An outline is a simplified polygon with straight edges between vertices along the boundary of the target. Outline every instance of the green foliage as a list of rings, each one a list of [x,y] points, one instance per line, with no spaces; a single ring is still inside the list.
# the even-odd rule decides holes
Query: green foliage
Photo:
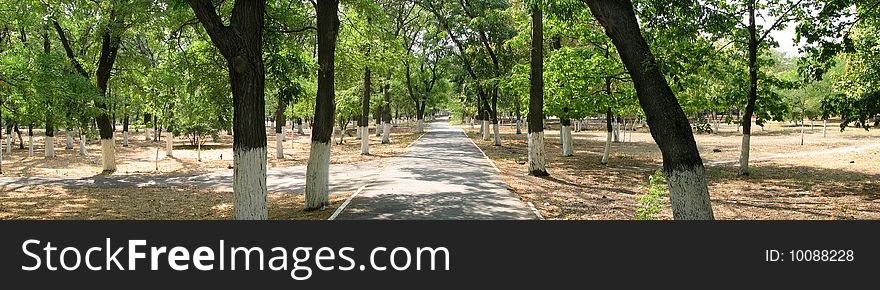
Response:
[[[665,200],[668,194],[667,184],[662,169],[657,169],[654,174],[648,177],[648,186],[643,188],[647,191],[640,198],[639,206],[636,210],[636,215],[635,219],[640,220],[652,220],[656,219],[656,215],[660,213],[666,205]]]

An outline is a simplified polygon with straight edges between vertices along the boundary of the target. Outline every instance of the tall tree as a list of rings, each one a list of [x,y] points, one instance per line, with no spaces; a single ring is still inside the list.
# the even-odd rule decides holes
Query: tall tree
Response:
[[[329,202],[329,176],[330,140],[332,136],[335,114],[334,63],[336,44],[340,24],[337,12],[339,0],[317,0],[314,4],[316,12],[317,24],[318,85],[310,153],[306,174],[306,183],[305,196],[306,202],[305,209],[312,210],[324,208]]]
[[[102,111],[95,119],[100,135],[102,147],[102,162],[104,172],[108,173],[116,171],[114,131],[110,117],[109,106],[104,102],[107,98],[108,86],[120,47],[123,33],[129,25],[125,20],[131,20],[132,7],[124,7],[121,3],[115,2],[110,5],[106,24],[101,27],[101,46],[95,76],[97,86],[102,98],[95,101],[95,106]],[[67,56],[77,72],[85,78],[90,80],[91,76],[80,62],[67,36],[67,32],[62,27],[58,19],[53,19],[52,22]],[[61,9],[53,7],[49,9]]]
[[[545,167],[545,162],[543,122],[544,118],[543,107],[544,92],[543,67],[543,12],[539,5],[533,5],[531,13],[532,30],[530,46],[531,61],[530,84],[529,112],[527,117],[528,127],[528,158],[529,174],[535,176],[547,176],[549,175]]]
[[[664,169],[668,184],[674,219],[714,219],[703,164],[699,154],[689,122],[657,64],[649,47],[641,33],[632,3],[628,0],[585,0],[594,16],[605,29],[606,33],[617,48],[618,52],[634,83],[640,104],[645,113],[652,136],[662,152]]]
[[[268,207],[266,180],[267,152],[266,131],[263,120],[265,113],[264,85],[265,76],[262,55],[262,37],[264,22],[265,0],[235,1],[228,27],[223,21],[210,0],[186,0],[214,43],[227,62],[232,90],[234,111],[233,128],[235,133],[233,142],[234,158],[234,168],[233,195],[234,215],[235,219],[268,219]]]

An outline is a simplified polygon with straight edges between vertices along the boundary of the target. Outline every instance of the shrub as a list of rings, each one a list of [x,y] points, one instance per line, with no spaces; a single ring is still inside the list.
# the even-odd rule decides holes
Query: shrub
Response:
[[[644,187],[647,193],[641,196],[639,206],[636,210],[636,220],[652,220],[656,219],[656,215],[660,213],[666,204],[665,199],[668,190],[665,178],[661,169],[657,169],[653,175],[649,176],[648,180],[649,182],[647,187]]]

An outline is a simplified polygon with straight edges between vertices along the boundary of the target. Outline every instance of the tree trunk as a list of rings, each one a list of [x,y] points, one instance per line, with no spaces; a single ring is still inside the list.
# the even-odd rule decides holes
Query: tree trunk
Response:
[[[201,146],[200,133],[197,132],[195,135],[195,140],[197,148],[197,159],[200,163],[202,161],[201,154]]]
[[[233,202],[235,219],[259,220],[268,218],[268,202],[266,180],[267,145],[266,130],[263,121],[265,114],[265,100],[264,96],[265,78],[262,50],[262,35],[264,23],[265,1],[235,1],[229,26],[225,26],[222,19],[218,16],[210,0],[187,0],[205,28],[212,41],[227,61],[233,98],[234,117],[233,122],[234,137],[233,141],[234,159]]]
[[[358,125],[361,129],[362,133],[361,144],[361,155],[369,155],[369,132],[368,128],[369,124],[370,102],[372,86],[371,81],[371,69],[367,66],[364,71],[362,103],[362,114],[358,121]],[[381,118],[377,118],[378,121]]]
[[[6,131],[7,136],[6,137],[6,153],[7,155],[11,155],[12,153],[12,125],[8,125]]]
[[[28,147],[28,157],[33,157],[34,149],[33,127],[33,123],[32,123],[28,125],[28,134],[29,138]]]
[[[54,138],[55,132],[54,120],[52,119],[52,115],[47,111],[46,121],[45,128],[45,141],[44,139],[45,147],[45,154],[44,154],[46,158],[54,158],[55,156]]]
[[[606,123],[607,135],[604,150],[603,156],[601,162],[603,164],[608,164],[610,156],[611,145],[613,138],[613,122],[612,124],[613,115],[609,107],[606,112]]]
[[[21,131],[20,132],[18,124],[15,124],[14,127],[14,131],[18,137],[19,145],[19,149],[25,149]]]
[[[303,128],[303,123],[302,118],[297,118],[296,120],[297,134],[300,135],[305,135]]]
[[[390,136],[392,117],[390,103],[391,105],[390,85],[389,83],[391,78],[389,73],[389,76],[386,80],[386,82],[383,87],[383,92],[384,94],[382,119],[383,127],[383,135],[381,143],[386,144],[390,143]]]
[[[279,94],[277,100],[277,104],[275,114],[276,124],[275,128],[276,138],[276,158],[280,159],[284,159],[284,154],[283,149],[285,140],[284,127],[286,124],[285,110],[287,109],[288,103],[285,95]]]
[[[543,120],[544,122],[543,105],[543,13],[539,5],[533,5],[531,18],[532,26],[530,46],[530,90],[528,122],[528,166],[529,174],[533,176],[549,176],[545,166],[544,133]]]
[[[621,118],[622,117],[618,116],[613,119],[614,120],[613,125],[613,135],[614,143],[620,143],[621,141],[620,133],[621,131]]]
[[[827,137],[827,119],[823,119],[823,127],[822,131],[823,135],[823,138]]]
[[[568,118],[560,118],[561,129],[560,130],[560,134],[562,142],[563,152],[562,156],[573,156],[573,144],[572,135],[571,120]]]
[[[801,140],[800,145],[802,146],[804,145],[805,133],[805,127],[806,127],[803,121],[801,123]]]
[[[145,141],[150,141],[151,139],[151,132],[152,128],[151,125],[152,117],[149,113],[145,113],[143,121],[144,125],[145,133]]]
[[[71,150],[74,148],[73,143],[73,138],[71,132],[72,128],[68,128],[65,130],[66,140],[66,145],[65,150]]]
[[[750,20],[748,30],[749,34],[748,53],[749,81],[749,86],[748,99],[742,121],[742,142],[739,174],[745,176],[749,175],[749,170],[750,136],[752,121],[752,117],[755,109],[755,105],[757,97],[758,75],[757,58],[758,42],[757,37],[755,4],[753,0],[748,6],[749,16]]]
[[[123,122],[123,147],[128,147],[129,143],[129,116],[127,113],[124,117]]]
[[[305,209],[309,210],[322,209],[328,205],[329,195],[329,174],[330,142],[335,116],[334,67],[335,49],[339,26],[339,19],[337,14],[338,0],[322,0],[315,3],[317,18],[317,42],[319,70],[318,75],[318,86],[313,127],[310,157],[307,165],[305,197],[306,201]]]
[[[80,128],[80,136],[79,153],[81,156],[85,156],[88,154],[86,146],[87,145],[87,141],[85,133],[82,130],[84,129]]]
[[[644,111],[654,139],[663,154],[664,172],[667,178],[674,219],[700,219],[707,220],[714,219],[703,165],[694,138],[690,124],[658,66],[647,43],[643,37],[631,2],[620,0],[588,0],[587,2],[594,16],[603,27],[617,49],[619,54],[633,81],[640,104]]]

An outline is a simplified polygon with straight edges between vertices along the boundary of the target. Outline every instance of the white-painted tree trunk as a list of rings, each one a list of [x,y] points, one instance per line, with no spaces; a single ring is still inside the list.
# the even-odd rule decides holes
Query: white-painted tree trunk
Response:
[[[197,147],[197,159],[200,163],[202,161],[201,156],[201,142],[199,134],[196,134],[195,136],[195,140]]]
[[[233,201],[234,209],[234,218],[237,220],[264,220],[268,218],[268,203],[266,179],[267,170],[266,169],[267,155],[266,148],[256,148],[248,150],[242,149],[237,149],[234,153]]]
[[[116,171],[115,141],[112,137],[111,139],[101,139],[102,150],[103,170],[105,172],[112,172]]]
[[[489,130],[490,130],[489,120],[485,120],[484,119],[482,128],[483,128],[482,138],[484,141],[488,141],[490,136]]]
[[[804,146],[805,132],[805,127],[806,127],[804,123],[802,121],[801,128],[801,141],[800,145]]]
[[[152,128],[148,127],[146,128],[145,129],[145,141],[150,141],[151,139],[152,132]]]
[[[375,133],[376,131],[376,137],[380,137],[382,136],[381,123],[380,124],[376,124],[376,128]],[[369,132],[369,129],[367,129],[367,132]]]
[[[7,155],[11,155],[12,153],[12,133],[8,134],[7,133],[6,143],[6,147]]]
[[[303,130],[303,125],[301,124],[296,124],[296,128],[298,136],[299,135],[305,135],[304,131]]]
[[[51,158],[55,157],[54,142],[54,137],[47,137],[49,136],[45,137],[45,157],[50,158]]]
[[[748,170],[749,162],[750,138],[750,134],[743,134],[743,137],[741,147],[740,171],[740,175],[745,175],[749,174],[749,168]]]
[[[66,135],[66,145],[65,149],[67,150],[71,150],[74,149],[73,142],[73,138],[70,131],[68,130],[67,129],[65,133]]]
[[[612,137],[613,133],[611,132],[607,132],[606,142],[605,143],[603,156],[601,162],[603,164],[607,164],[609,161],[611,146],[613,135]]]
[[[517,120],[515,121],[516,129],[516,133],[517,135],[522,134],[522,129],[521,131],[522,126],[522,122],[521,120]]]
[[[563,156],[573,156],[572,130],[571,126],[562,126],[560,131],[561,137],[563,144]]]
[[[328,206],[329,194],[329,171],[330,149],[330,144],[316,141],[312,141],[311,144],[310,156],[308,162],[306,174],[306,185],[305,189],[306,209],[320,209]]]
[[[390,143],[390,136],[391,126],[393,126],[389,123],[383,123],[383,137],[381,142],[382,144],[386,144]]]
[[[369,132],[368,127],[362,127],[362,132],[365,132],[364,133],[361,140],[361,149],[362,155],[369,155]]]
[[[497,146],[501,146],[500,130],[499,126],[500,127],[498,123],[494,123],[493,125],[494,145]]]
[[[528,165],[530,173],[537,172],[541,172],[546,173],[545,163],[544,132],[533,132],[528,134]]]
[[[356,127],[356,139],[362,139],[362,137],[364,134],[362,133],[363,129],[363,127]]]
[[[702,166],[692,166],[664,172],[667,182],[675,220],[710,220],[714,219],[711,203],[707,187],[704,170]]]
[[[424,133],[424,121],[421,119],[420,118],[417,122],[418,132],[420,133]]]
[[[620,124],[616,119],[612,122],[613,134],[613,142],[615,143],[619,143],[620,141]]]
[[[276,133],[276,158],[279,159],[284,159],[284,154],[283,150],[284,144],[284,134],[282,133]]]
[[[34,151],[34,139],[32,135],[29,135],[28,150],[28,157],[33,157]]]
[[[80,155],[83,156],[87,155],[86,140],[86,136],[84,135],[80,135],[79,152]]]
[[[823,131],[822,129],[823,134],[823,138],[827,137],[827,119],[823,120]]]
[[[473,118],[470,118],[469,123],[470,121],[470,127],[472,130],[475,126],[475,122]]]
[[[173,157],[173,151],[174,139],[175,137],[173,132],[167,132],[166,135],[166,156],[169,157]]]
[[[124,131],[123,134],[123,147],[128,147],[129,145],[129,133],[128,131]]]
[[[720,125],[719,118],[716,112],[714,115],[715,127],[714,132],[715,134],[719,134],[720,130]]]

